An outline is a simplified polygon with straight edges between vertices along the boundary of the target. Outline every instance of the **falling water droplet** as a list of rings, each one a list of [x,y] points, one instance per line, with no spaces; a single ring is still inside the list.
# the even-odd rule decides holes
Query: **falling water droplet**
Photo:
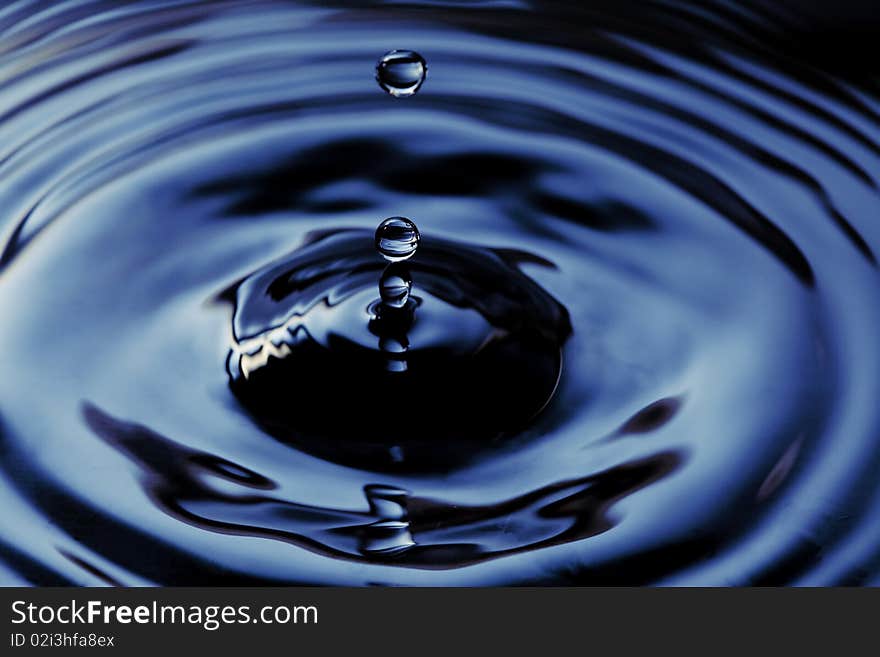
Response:
[[[403,308],[408,302],[412,286],[412,279],[407,267],[400,263],[391,263],[386,268],[380,280],[380,296],[384,305],[391,308],[398,309]]]
[[[427,65],[423,57],[416,52],[408,50],[392,50],[381,57],[376,66],[376,78],[380,86],[393,97],[406,97],[411,96],[417,92],[423,83],[427,73]]]
[[[389,262],[396,262],[408,259],[415,253],[420,241],[420,234],[414,222],[407,218],[398,216],[386,219],[378,227],[375,234],[375,246],[382,256]]]

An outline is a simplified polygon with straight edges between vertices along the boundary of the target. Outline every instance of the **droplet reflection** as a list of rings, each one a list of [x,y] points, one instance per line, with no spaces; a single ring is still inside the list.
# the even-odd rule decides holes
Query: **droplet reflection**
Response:
[[[412,279],[408,269],[400,263],[392,263],[384,270],[379,284],[381,301],[386,307],[395,308],[402,308],[407,304],[412,287]]]

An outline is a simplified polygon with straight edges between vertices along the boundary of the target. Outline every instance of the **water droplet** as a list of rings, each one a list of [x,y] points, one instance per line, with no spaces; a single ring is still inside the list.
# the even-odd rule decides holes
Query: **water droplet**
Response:
[[[380,86],[393,97],[406,97],[414,95],[420,88],[427,74],[427,65],[423,57],[416,52],[408,50],[392,50],[381,57],[376,66],[376,79]]]
[[[407,268],[400,263],[391,263],[386,268],[380,280],[380,296],[384,305],[391,308],[398,309],[403,308],[408,302],[412,286],[412,278]]]
[[[420,234],[414,222],[407,218],[398,216],[389,218],[383,221],[378,227],[375,234],[375,246],[382,256],[390,262],[396,262],[408,259],[415,253],[420,241]]]

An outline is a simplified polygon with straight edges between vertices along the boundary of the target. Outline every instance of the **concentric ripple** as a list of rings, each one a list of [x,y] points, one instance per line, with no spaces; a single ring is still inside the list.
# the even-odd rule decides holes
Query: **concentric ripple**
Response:
[[[222,584],[261,583],[452,585],[539,584],[874,584],[880,582],[880,283],[880,100],[875,85],[805,63],[783,48],[788,19],[753,3],[656,3],[638,12],[561,2],[160,2],[112,3],[79,0],[55,3],[19,2],[0,8],[0,291],[4,375],[0,385],[0,582],[46,584]],[[412,300],[426,303],[406,349],[477,336],[498,301],[494,276],[511,282],[513,307],[554,336],[537,353],[555,353],[545,399],[516,426],[495,441],[479,434],[480,452],[450,438],[452,390],[418,396],[417,413],[402,413],[407,391],[387,398],[348,385],[321,399],[328,423],[312,422],[306,442],[295,409],[268,417],[238,394],[230,358],[245,338],[261,335],[259,349],[281,350],[268,335],[293,315],[257,315],[255,334],[236,335],[237,292],[262,271],[309,261],[316,235],[357,237],[370,250],[378,222],[395,216],[416,217],[423,243],[410,262]],[[430,79],[416,95],[397,99],[376,85],[375,64],[384,52],[415,48],[430,66]],[[432,321],[441,300],[462,288],[474,315],[451,303],[460,322]],[[393,434],[382,463],[357,451],[358,437]],[[457,458],[436,461],[430,444],[408,453],[407,442],[441,435]],[[314,292],[326,314],[348,306],[327,302],[339,288]],[[317,317],[329,345],[346,325]],[[366,267],[378,298],[382,263]],[[342,417],[349,435],[324,432]],[[495,383],[511,386],[532,364]],[[286,369],[270,387],[294,380]]]

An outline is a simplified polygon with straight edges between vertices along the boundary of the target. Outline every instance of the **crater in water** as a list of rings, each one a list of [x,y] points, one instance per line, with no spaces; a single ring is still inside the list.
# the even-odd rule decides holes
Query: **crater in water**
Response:
[[[232,390],[267,432],[327,459],[370,468],[443,469],[477,456],[517,433],[549,403],[561,374],[563,345],[571,330],[568,313],[556,300],[519,270],[519,262],[552,266],[534,255],[493,250],[427,236],[415,254],[419,231],[412,222],[381,223],[374,240],[368,231],[344,230],[314,236],[308,244],[246,277],[234,292],[233,343],[228,360]],[[402,273],[400,256],[410,257]],[[387,265],[379,253],[395,262]]]

